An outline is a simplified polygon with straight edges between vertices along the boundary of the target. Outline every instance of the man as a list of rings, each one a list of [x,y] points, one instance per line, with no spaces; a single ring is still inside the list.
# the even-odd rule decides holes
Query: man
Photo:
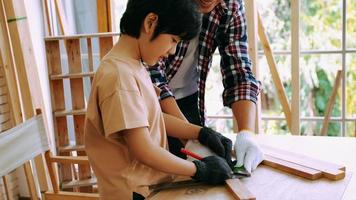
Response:
[[[237,166],[244,166],[249,173],[256,168],[263,158],[263,153],[253,138],[255,125],[256,106],[257,98],[260,88],[260,83],[255,78],[252,72],[252,68],[248,53],[245,12],[242,0],[196,0],[199,2],[203,16],[201,31],[198,37],[189,41],[184,41],[177,45],[176,54],[158,63],[155,67],[150,69],[152,81],[161,88],[160,101],[161,107],[164,112],[189,121],[198,125],[204,125],[205,120],[204,109],[204,100],[205,84],[214,53],[217,47],[222,58],[220,65],[224,84],[223,98],[224,106],[229,106],[232,110],[233,114],[237,121],[239,131],[236,138],[235,148],[237,156]],[[169,138],[170,149],[173,153],[178,154],[182,144],[177,138]]]

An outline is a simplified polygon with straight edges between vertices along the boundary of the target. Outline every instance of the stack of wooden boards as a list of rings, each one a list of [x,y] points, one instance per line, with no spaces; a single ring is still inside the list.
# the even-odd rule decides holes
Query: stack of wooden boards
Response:
[[[338,165],[333,163],[320,160],[303,155],[279,149],[265,145],[261,145],[262,148],[265,155],[265,160],[261,163],[267,166],[284,171],[297,176],[312,180],[316,180],[320,178],[326,178],[330,180],[339,180],[344,178],[346,169],[345,166]]]

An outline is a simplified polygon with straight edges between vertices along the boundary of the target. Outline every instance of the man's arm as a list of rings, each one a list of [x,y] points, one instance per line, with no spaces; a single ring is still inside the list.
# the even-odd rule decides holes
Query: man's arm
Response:
[[[241,101],[234,102],[231,107],[234,115],[237,121],[239,131],[244,130],[249,130],[255,132],[256,109],[256,104],[250,101],[246,100],[239,100]]]
[[[233,14],[231,16],[225,37],[220,37],[219,47],[219,51],[221,55],[221,67],[223,72],[223,79],[224,87],[223,98],[225,106],[230,106],[237,121],[239,131],[236,137],[234,147],[237,159],[237,166],[243,166],[250,172],[255,169],[263,159],[263,154],[262,150],[259,146],[254,137],[255,127],[256,103],[260,88],[260,82],[256,80],[255,76],[252,72],[252,64],[248,55],[248,47],[246,22],[246,18],[242,0],[237,0],[235,4],[231,4],[229,9],[231,9]]]
[[[222,74],[224,86],[223,99],[224,105],[232,108],[234,115],[238,121],[239,129],[245,126],[250,127],[254,127],[254,123],[255,117],[251,118],[248,116],[255,114],[253,113],[244,112],[246,110],[251,111],[252,105],[248,105],[248,109],[244,109],[240,104],[246,105],[240,102],[250,101],[252,103],[256,103],[260,88],[260,82],[257,81],[252,71],[252,64],[248,54],[248,43],[246,29],[247,31],[245,12],[242,1],[239,0],[228,6],[232,13],[228,18],[230,20],[227,23],[226,30],[222,31],[225,35],[218,38],[218,46],[221,57],[221,69],[224,73]],[[242,115],[237,111],[242,111],[249,117],[246,117]],[[243,109],[239,109],[240,106]]]

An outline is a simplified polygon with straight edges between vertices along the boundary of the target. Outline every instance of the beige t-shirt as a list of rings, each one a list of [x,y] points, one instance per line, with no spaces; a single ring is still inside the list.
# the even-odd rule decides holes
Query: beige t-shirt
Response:
[[[120,58],[116,55],[115,48],[109,52],[102,61],[95,75],[88,104],[85,129],[85,147],[90,162],[98,181],[99,191],[101,198],[106,200],[113,199],[132,199],[132,193],[137,192],[144,196],[148,196],[148,185],[171,180],[172,176],[158,171],[147,166],[139,162],[134,156],[130,154],[128,147],[123,137],[119,132],[123,130],[141,127],[147,127],[151,138],[155,144],[164,148],[168,149],[164,124],[163,117],[155,90],[146,69],[139,61],[135,60]]]

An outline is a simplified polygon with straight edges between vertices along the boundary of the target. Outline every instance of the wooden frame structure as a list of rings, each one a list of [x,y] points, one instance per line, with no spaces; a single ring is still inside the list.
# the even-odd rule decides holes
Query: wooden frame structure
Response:
[[[97,66],[94,66],[94,57],[92,48],[93,42],[99,39],[100,59],[113,47],[113,37],[118,35],[118,33],[100,33],[98,34],[54,37],[49,37],[45,38],[45,42],[51,91],[53,117],[57,143],[56,148],[59,156],[73,157],[75,155],[82,156],[86,156],[83,145],[84,139],[84,124],[87,98],[85,95],[84,89],[90,91],[91,82]],[[89,165],[84,163],[79,163],[78,169],[75,165],[65,162],[60,165],[59,182],[62,188],[71,188],[78,189],[82,192],[93,192],[92,185],[96,183],[93,179]],[[73,118],[74,128],[75,143],[71,144],[69,140],[70,134],[70,128],[67,123]],[[82,46],[86,47],[88,53],[87,60],[87,68],[83,67],[85,62],[82,56]],[[69,83],[69,92],[64,86]],[[66,52],[66,56],[61,54],[61,52]],[[71,105],[67,102],[72,102]],[[63,72],[68,71],[68,73]]]

